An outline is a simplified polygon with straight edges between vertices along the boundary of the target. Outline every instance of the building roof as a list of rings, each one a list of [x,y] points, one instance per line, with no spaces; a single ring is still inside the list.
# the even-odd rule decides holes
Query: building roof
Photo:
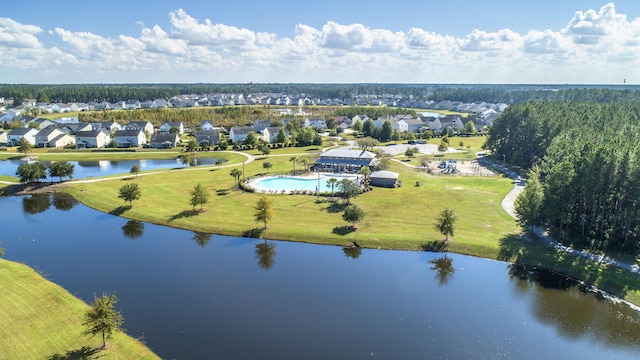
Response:
[[[320,158],[326,157],[339,158],[352,158],[371,159],[375,158],[376,154],[365,150],[341,149],[332,149],[320,154]]]
[[[372,172],[369,176],[370,178],[385,179],[398,179],[399,177],[399,173],[397,173],[385,170],[379,170],[381,171],[376,171]]]
[[[153,143],[162,143],[166,142],[177,143],[177,142],[179,138],[178,134],[166,133],[158,133],[160,134],[155,134],[151,135],[151,139],[150,142]]]
[[[133,130],[122,130],[116,131],[115,136],[116,137],[135,137],[139,136],[139,134],[143,132],[141,129],[137,129]]]

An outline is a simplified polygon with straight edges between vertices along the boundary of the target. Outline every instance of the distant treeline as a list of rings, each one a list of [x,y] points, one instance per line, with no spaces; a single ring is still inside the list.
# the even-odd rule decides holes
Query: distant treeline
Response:
[[[547,102],[511,105],[495,122],[489,133],[487,145],[501,160],[504,156],[509,163],[527,168],[539,165],[539,179],[542,184],[543,200],[537,220],[547,224],[556,230],[556,236],[564,242],[596,249],[610,249],[638,253],[640,248],[640,145],[640,103],[584,103]]]
[[[35,99],[40,102],[68,102],[115,101],[164,99],[183,94],[207,94],[230,93],[247,95],[251,93],[269,93],[325,99],[352,99],[358,96],[364,96],[374,99],[387,99],[391,98],[440,101],[444,100],[468,102],[512,103],[522,103],[532,101],[570,101],[615,102],[636,101],[640,100],[639,86],[617,86],[523,85],[488,85],[422,84],[344,84],[276,83],[258,84],[243,84],[72,84],[50,85],[26,84],[0,84],[0,97],[12,98],[19,104],[25,99]]]

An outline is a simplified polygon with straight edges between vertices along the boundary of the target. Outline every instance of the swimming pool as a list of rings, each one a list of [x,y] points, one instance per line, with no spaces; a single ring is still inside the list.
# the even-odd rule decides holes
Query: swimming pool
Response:
[[[350,175],[325,175],[321,174],[318,176],[302,177],[286,176],[265,178],[263,179],[257,180],[250,185],[257,191],[264,191],[268,192],[279,191],[283,191],[287,192],[292,191],[311,191],[315,192],[320,185],[320,192],[331,192],[332,190],[328,180],[331,178],[336,178],[339,182],[343,179],[356,180],[358,176]],[[334,187],[334,191],[338,191],[338,186],[337,183]]]

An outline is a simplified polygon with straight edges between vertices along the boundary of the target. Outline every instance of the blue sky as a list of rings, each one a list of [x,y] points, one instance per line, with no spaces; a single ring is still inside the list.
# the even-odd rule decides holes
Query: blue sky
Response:
[[[94,2],[67,0],[55,4],[42,1],[14,2],[0,11],[0,83],[237,82],[390,82],[413,83],[574,83],[601,84],[640,83],[640,1],[630,0],[611,2],[585,0],[491,1],[450,0],[446,1],[298,1],[224,2],[128,1],[117,0]]]

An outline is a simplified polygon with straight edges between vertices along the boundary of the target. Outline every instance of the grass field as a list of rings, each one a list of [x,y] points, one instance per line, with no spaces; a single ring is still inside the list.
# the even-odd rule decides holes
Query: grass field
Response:
[[[160,359],[143,344],[123,333],[118,333],[108,340],[107,350],[97,351],[97,347],[103,344],[100,336],[92,338],[83,336],[83,317],[88,305],[76,298],[59,286],[46,280],[26,265],[15,263],[0,259],[0,285],[3,291],[0,300],[0,359],[83,359],[87,358],[114,359]]]

